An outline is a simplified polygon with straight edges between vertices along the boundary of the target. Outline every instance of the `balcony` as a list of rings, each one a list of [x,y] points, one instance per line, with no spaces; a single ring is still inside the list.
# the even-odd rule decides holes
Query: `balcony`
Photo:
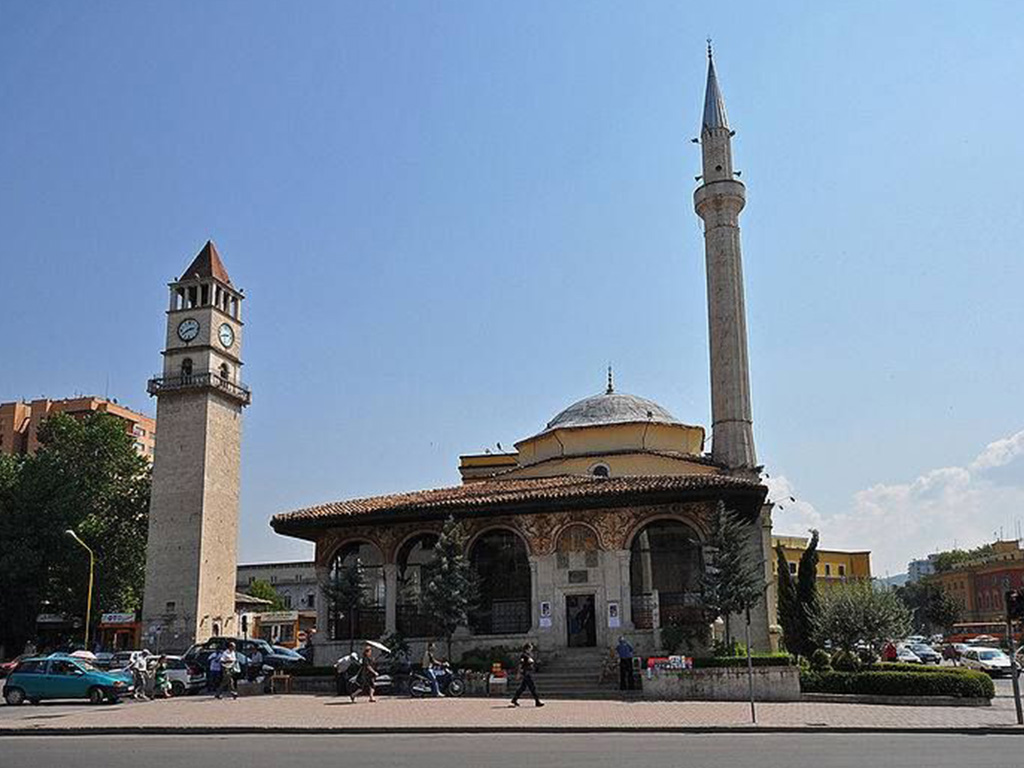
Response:
[[[213,372],[166,377],[155,377],[150,379],[147,385],[147,392],[152,396],[187,390],[208,389],[215,389],[238,401],[243,407],[251,403],[251,390],[244,384],[237,384]]]

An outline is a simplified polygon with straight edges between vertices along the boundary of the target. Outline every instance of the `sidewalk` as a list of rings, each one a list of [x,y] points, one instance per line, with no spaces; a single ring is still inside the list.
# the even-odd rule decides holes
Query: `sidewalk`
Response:
[[[236,701],[200,696],[148,702],[124,702],[117,705],[55,704],[0,706],[0,735],[39,733],[312,732],[470,732],[533,731],[568,732],[621,730],[677,732],[751,730],[749,704],[738,702],[645,702],[553,700],[539,710],[528,702],[513,710],[503,699],[417,699],[381,697],[374,705],[361,698],[354,705],[344,698],[305,695],[244,697]],[[1024,733],[1016,724],[1012,700],[995,699],[991,707],[927,707],[802,703],[766,703],[757,705],[758,729],[788,731],[995,731]]]

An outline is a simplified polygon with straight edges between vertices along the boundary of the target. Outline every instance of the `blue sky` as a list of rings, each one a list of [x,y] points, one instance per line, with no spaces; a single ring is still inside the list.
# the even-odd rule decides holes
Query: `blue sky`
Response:
[[[942,545],[980,543],[1024,516],[1024,417],[1021,410],[1024,207],[1019,77],[1024,68],[1024,26],[1015,3],[738,3],[728,6],[670,2],[80,3],[6,1],[0,7],[0,400],[103,392],[152,413],[144,383],[160,366],[166,287],[209,237],[215,240],[236,284],[247,289],[246,376],[255,394],[245,422],[241,558],[255,560],[306,556],[310,549],[270,532],[270,514],[325,500],[457,483],[457,455],[530,435],[569,402],[599,390],[610,361],[620,389],[656,399],[685,422],[709,424],[702,236],[690,201],[700,156],[689,140],[697,131],[705,73],[704,38],[711,34],[749,201],[742,219],[756,437],[777,497],[798,497],[776,513],[776,530],[793,534],[820,525],[826,545],[873,549],[879,574]]]

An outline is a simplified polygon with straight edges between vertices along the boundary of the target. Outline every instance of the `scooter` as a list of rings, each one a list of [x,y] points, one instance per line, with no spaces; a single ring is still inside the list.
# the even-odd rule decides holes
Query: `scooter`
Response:
[[[441,693],[447,696],[458,697],[465,693],[466,685],[461,675],[452,672],[450,667],[447,663],[443,665],[443,670],[438,676],[438,686]],[[418,671],[411,674],[410,685],[410,692],[413,697],[418,698],[434,695],[432,682],[423,671]]]

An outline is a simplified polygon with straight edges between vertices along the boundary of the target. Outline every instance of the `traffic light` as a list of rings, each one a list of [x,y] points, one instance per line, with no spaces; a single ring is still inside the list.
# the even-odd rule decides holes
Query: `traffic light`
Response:
[[[1016,590],[1008,590],[1005,595],[1008,620],[1017,620],[1024,621],[1024,589],[1018,589]]]
[[[241,617],[241,627],[243,635],[247,635],[248,629],[248,615],[244,614]]]

